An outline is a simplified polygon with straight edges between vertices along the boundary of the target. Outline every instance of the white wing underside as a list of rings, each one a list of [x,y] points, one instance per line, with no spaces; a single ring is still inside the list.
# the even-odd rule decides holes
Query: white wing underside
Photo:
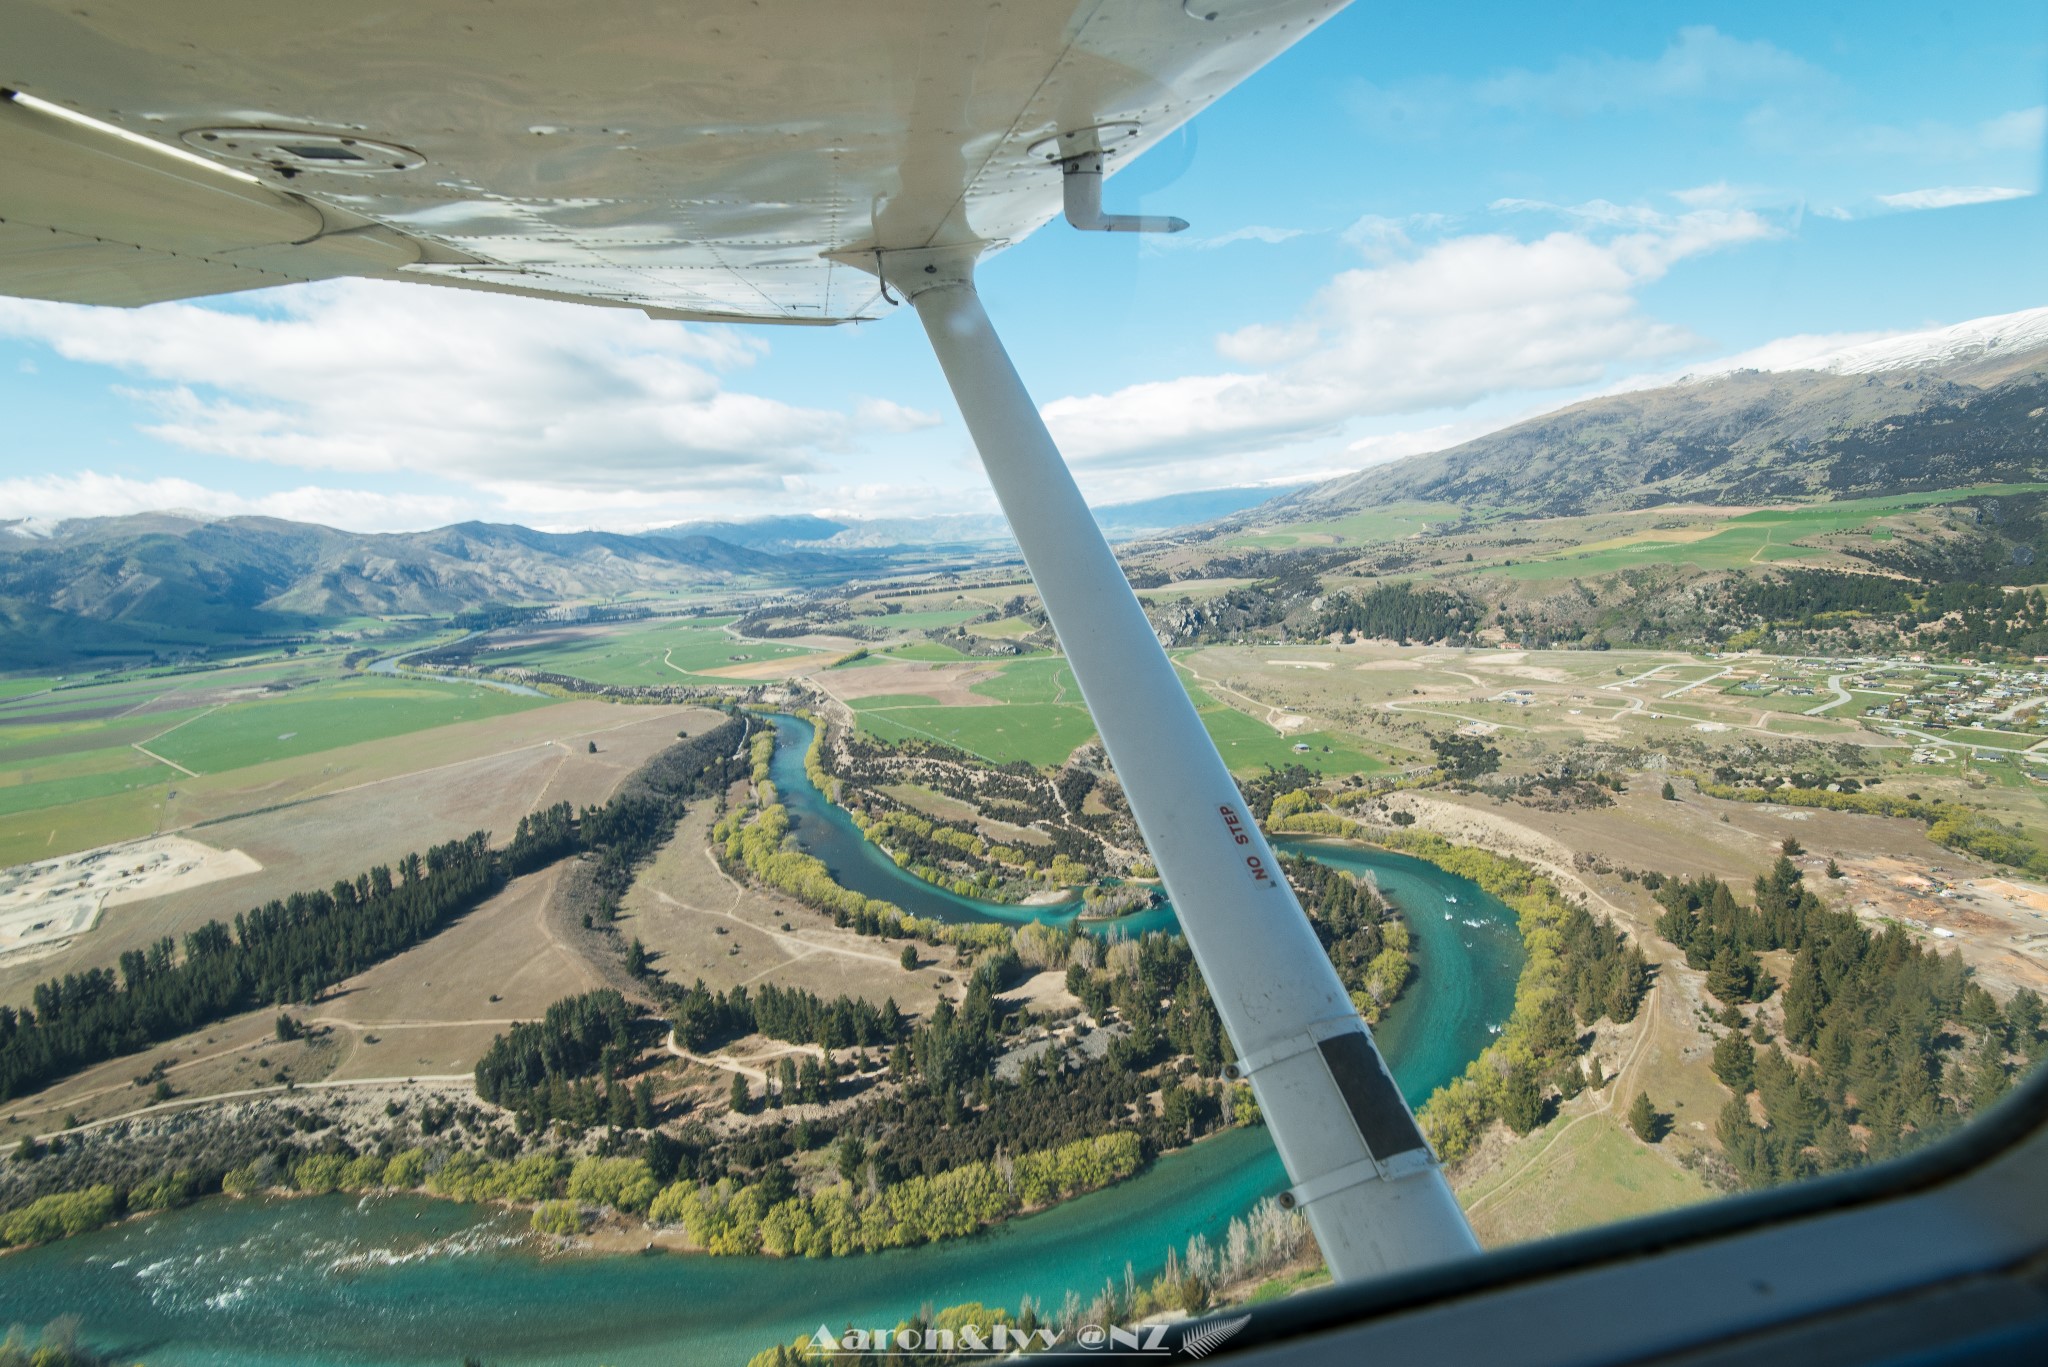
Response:
[[[784,0],[580,5],[534,0],[311,4],[298,0],[0,0],[0,84],[175,150],[194,150],[244,174],[230,175],[17,102],[0,103],[0,293],[122,306],[351,274],[569,298],[687,318],[820,324],[886,313],[873,275],[848,262],[879,249],[1014,243],[1060,211],[1061,175],[1033,145],[1071,128],[1131,122],[1139,131],[1118,145],[1110,171],[1176,128],[1341,7],[1343,0],[914,0]],[[419,154],[408,168],[366,152],[354,170],[233,158],[199,131],[241,128],[322,138]]]

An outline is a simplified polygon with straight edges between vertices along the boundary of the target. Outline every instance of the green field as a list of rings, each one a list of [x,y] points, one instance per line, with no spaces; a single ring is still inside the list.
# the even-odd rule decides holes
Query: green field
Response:
[[[921,739],[942,742],[1001,764],[1021,759],[1039,766],[1055,766],[1096,733],[1070,669],[1064,659],[1050,657],[1010,663],[995,677],[973,685],[973,693],[1002,701],[1003,706],[944,706],[919,695],[885,695],[854,700],[860,729],[883,740]],[[1205,726],[1232,772],[1247,773],[1297,763],[1329,775],[1370,772],[1385,766],[1364,752],[1354,738],[1335,732],[1278,733],[1271,726],[1216,701],[1179,672]]]
[[[1049,656],[1008,665],[995,677],[973,685],[969,691],[1009,703],[1077,703],[1081,701],[1080,690],[1065,659]]]
[[[565,633],[554,639],[478,655],[477,663],[486,667],[519,666],[565,675],[595,683],[626,686],[689,683],[728,684],[732,681],[696,672],[747,662],[815,655],[814,649],[771,642],[742,641],[721,630],[733,617],[633,624],[600,632]]]
[[[1640,1216],[1708,1199],[1715,1193],[1702,1179],[1661,1158],[1608,1115],[1598,1113],[1575,1120],[1558,1120],[1510,1148],[1500,1165],[1457,1193],[1484,1245],[1491,1247]]]
[[[985,613],[986,607],[976,605],[969,607],[954,607],[924,610],[907,610],[896,613],[864,616],[855,619],[859,626],[872,630],[891,632],[922,632],[930,629],[956,626]]]
[[[473,684],[399,676],[338,673],[339,656],[304,651],[296,658],[272,657],[259,665],[118,675],[107,682],[0,700],[0,865],[130,839],[158,829],[167,790],[188,781],[179,767],[204,775],[551,705],[551,699],[523,697]]]
[[[941,742],[1001,764],[1019,760],[1046,767],[1061,764],[1074,749],[1094,736],[1094,725],[1085,708],[1077,705],[1042,703],[1017,703],[986,707],[908,707],[858,711],[859,729],[886,741],[917,739]]]
[[[1295,763],[1327,775],[1375,772],[1387,766],[1363,752],[1354,738],[1338,732],[1296,732],[1283,735],[1261,721],[1230,708],[1220,705],[1199,710],[1199,715],[1232,773],[1257,772],[1269,766],[1280,769]],[[1306,752],[1295,750],[1298,744],[1310,747]]]
[[[1762,564],[1814,554],[1824,548],[1794,544],[1809,538],[1868,530],[1880,518],[1983,495],[2000,495],[2048,489],[2046,484],[1971,487],[1919,494],[1849,500],[1784,509],[1764,509],[1727,518],[1714,533],[1701,538],[1640,539],[1622,538],[1585,549],[1556,552],[1501,569],[1513,578],[1532,580],[1555,578],[1562,574],[1595,576],[1649,565],[1683,563],[1710,570]]]
[[[153,834],[159,829],[166,786],[161,784],[58,806],[38,807],[0,817],[0,868]]]
[[[547,705],[549,700],[518,696],[476,685],[387,676],[359,676],[313,685],[279,698],[232,704],[205,713],[146,742],[146,748],[168,761],[198,773],[214,773],[462,722],[479,720]]]
[[[1299,524],[1233,537],[1224,545],[1280,550],[1319,545],[1364,545],[1398,540],[1430,528],[1461,520],[1465,509],[1448,503],[1404,502],[1362,512],[1344,518]]]
[[[1022,637],[1037,629],[1037,624],[1024,618],[1010,617],[993,622],[974,625],[970,629],[974,635],[998,639],[1012,639]]]
[[[179,777],[175,770],[126,748],[118,750],[90,751],[74,757],[77,763],[73,772],[61,773],[69,764],[43,764],[0,771],[0,817],[147,790],[158,790]]]
[[[927,695],[914,694],[884,694],[852,699],[851,706],[857,711],[882,710],[902,708],[941,707],[940,700]]]
[[[920,641],[895,647],[879,653],[882,657],[929,662],[961,662],[974,658],[959,650],[930,641]]]

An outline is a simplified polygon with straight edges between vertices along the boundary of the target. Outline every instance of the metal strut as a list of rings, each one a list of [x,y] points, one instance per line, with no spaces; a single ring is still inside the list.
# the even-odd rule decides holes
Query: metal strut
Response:
[[[1240,1062],[1233,1071],[1249,1079],[1293,1185],[1286,1199],[1304,1209],[1334,1276],[1344,1282],[1469,1256],[1479,1250],[1438,1165],[1146,618],[982,307],[971,278],[975,247],[884,252],[884,272],[918,312],[1155,861]]]
[[[1186,220],[1172,216],[1104,214],[1101,199],[1106,160],[1115,144],[1138,137],[1139,125],[1128,120],[1072,128],[1033,144],[1029,151],[1060,167],[1063,175],[1064,215],[1071,226],[1084,231],[1171,233],[1183,231],[1190,225]]]

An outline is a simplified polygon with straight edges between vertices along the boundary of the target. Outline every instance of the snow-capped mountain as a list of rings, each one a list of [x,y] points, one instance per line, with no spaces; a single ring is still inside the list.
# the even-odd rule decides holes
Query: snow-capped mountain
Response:
[[[1903,334],[1849,346],[1814,358],[1801,367],[1843,374],[1860,374],[1927,366],[1946,366],[2048,348],[2048,307],[1971,320],[1938,329]]]

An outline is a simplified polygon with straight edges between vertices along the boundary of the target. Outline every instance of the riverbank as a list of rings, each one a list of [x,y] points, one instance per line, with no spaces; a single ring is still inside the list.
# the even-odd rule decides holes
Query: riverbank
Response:
[[[6,1299],[38,1314],[14,1288],[30,1284],[34,1304],[86,1313],[89,1323],[153,1324],[152,1362],[265,1362],[258,1349],[287,1331],[253,1301],[268,1294],[315,1314],[408,1315],[447,1288],[433,1324],[434,1343],[453,1335],[499,1362],[539,1362],[581,1357],[623,1364],[703,1358],[702,1343],[724,1343],[717,1360],[735,1360],[818,1321],[894,1324],[924,1302],[1018,1304],[1025,1294],[1051,1303],[1122,1278],[1127,1263],[1148,1278],[1192,1238],[1226,1239],[1229,1223],[1286,1182],[1264,1131],[1232,1127],[1165,1154],[1126,1179],[970,1236],[844,1257],[618,1257],[678,1243],[635,1216],[578,1212],[581,1233],[566,1240],[531,1233],[532,1211],[387,1192],[205,1201],[13,1255],[0,1270]],[[1458,918],[1414,915],[1417,978],[1379,1026],[1382,1046],[1411,1105],[1451,1079],[1493,1039],[1488,1027],[1508,1017],[1521,964],[1514,914],[1474,885],[1421,861],[1362,847],[1324,847],[1316,856],[1371,875],[1404,908],[1457,906]],[[551,1277],[576,1279],[608,1302],[624,1288],[660,1297],[665,1314],[603,1327],[597,1341],[506,1335],[499,1321],[480,1322],[480,1305],[517,1320],[511,1296],[549,1301],[524,1269],[545,1263]],[[425,1244],[401,1236],[366,1246],[334,1230],[373,1229],[388,1210],[407,1210],[406,1223],[443,1231]],[[165,1271],[140,1279],[136,1269],[160,1263],[166,1247],[188,1247],[199,1270],[170,1282]],[[399,1338],[369,1352],[376,1361],[420,1362],[419,1345]],[[718,1319],[736,1301],[761,1311],[733,1333]],[[337,1262],[319,1253],[340,1237],[342,1309],[332,1305]],[[277,1266],[249,1267],[243,1246],[270,1250]],[[497,1174],[472,1173],[471,1193],[497,1184]],[[808,784],[795,779],[779,795],[794,805]],[[208,1316],[248,1330],[247,1338],[229,1338]],[[275,1229],[289,1229],[300,1244],[270,1241]],[[914,886],[894,865],[895,890]],[[303,1344],[282,1358],[308,1360]],[[643,1285],[649,1264],[664,1270]]]
[[[1525,953],[1512,1013],[1495,1038],[1457,1077],[1431,1095],[1416,1117],[1444,1163],[1452,1165],[1474,1150],[1494,1119],[1521,1135],[1541,1124],[1551,1091],[1567,1101],[1590,1085],[1577,1059],[1583,1051],[1578,1025],[1607,1016],[1619,1024],[1632,1020],[1649,985],[1649,967],[1640,950],[1621,941],[1609,922],[1593,920],[1581,899],[1569,899],[1548,876],[1527,862],[1406,828],[1372,829],[1325,811],[1310,811],[1275,821],[1276,829],[1380,844],[1469,879],[1515,911]]]
[[[81,1313],[94,1343],[144,1343],[157,1366],[271,1367],[278,1362],[324,1361],[307,1326],[344,1320],[363,1326],[353,1361],[420,1367],[444,1360],[431,1346],[453,1343],[497,1363],[602,1362],[631,1367],[678,1361],[736,1361],[825,1321],[891,1326],[926,1304],[1059,1305],[1069,1291],[1090,1299],[1131,1266],[1148,1281],[1198,1234],[1214,1249],[1226,1243],[1230,1224],[1287,1181],[1264,1130],[1231,1128],[1160,1157],[1129,1179],[971,1237],[845,1258],[638,1256],[649,1241],[644,1222],[600,1221],[577,1244],[533,1236],[525,1213],[404,1194],[206,1200],[0,1259],[0,1296],[25,1320]],[[1456,1076],[1493,1038],[1487,1027],[1509,1015],[1520,963],[1514,916],[1473,884],[1406,856],[1333,845],[1320,851],[1370,870],[1395,901],[1423,907],[1458,896],[1459,919],[1416,917],[1418,977],[1377,1030],[1390,1065],[1411,1105]],[[593,1302],[620,1307],[592,1330],[586,1311]]]

